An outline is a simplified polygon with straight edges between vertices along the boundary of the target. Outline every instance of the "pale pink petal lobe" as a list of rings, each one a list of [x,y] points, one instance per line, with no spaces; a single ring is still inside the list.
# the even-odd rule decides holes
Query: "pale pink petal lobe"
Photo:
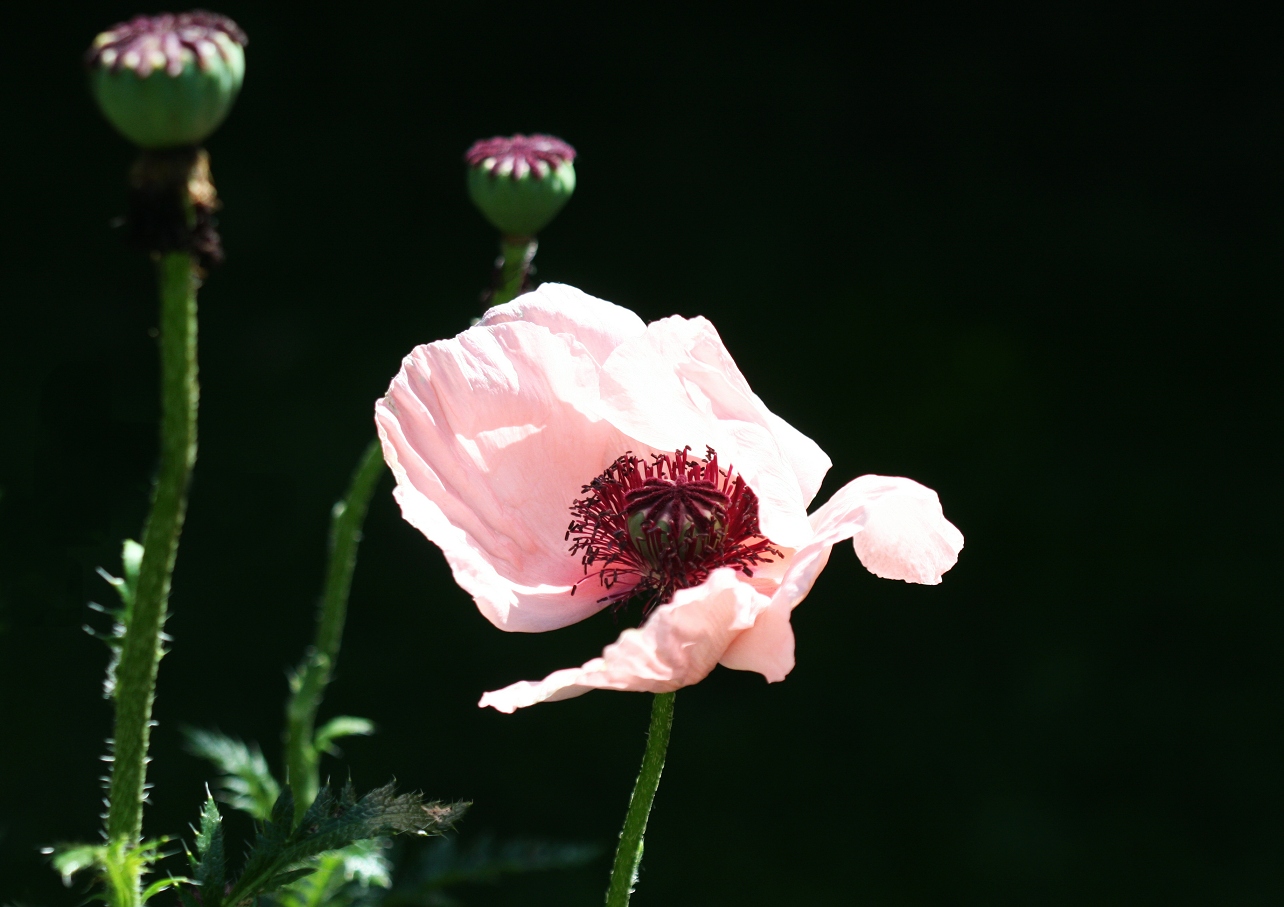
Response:
[[[869,475],[852,480],[812,516],[818,536],[843,538],[850,534],[858,556],[865,568],[879,577],[929,585],[939,584],[943,574],[955,565],[964,544],[962,533],[945,518],[936,492],[910,479]]]
[[[444,551],[459,584],[473,596],[483,614],[503,630],[540,631],[568,625],[602,608],[594,589],[572,597],[572,584],[583,578],[583,566],[567,552],[568,507],[584,485],[631,444],[614,426],[594,416],[598,368],[588,350],[571,337],[532,323],[518,321],[471,328],[455,338],[417,347],[406,359],[384,398],[376,404],[376,418],[386,458],[398,482],[397,498],[406,518]]]
[[[772,604],[760,615],[753,628],[739,635],[730,645],[720,660],[720,664],[730,669],[756,672],[762,674],[767,681],[772,683],[784,680],[794,667],[795,639],[791,624],[791,609],[783,599],[779,601],[773,599]]]
[[[787,556],[787,564],[770,606],[753,628],[737,637],[720,661],[729,668],[760,672],[770,681],[782,680],[794,666],[794,638],[790,622],[791,611],[805,598],[828,561],[834,544],[851,537],[862,564],[877,576],[930,585],[940,583],[942,574],[954,565],[963,546],[963,536],[944,516],[935,492],[910,479],[867,475],[848,483],[810,517],[815,533],[813,540]]]
[[[672,602],[655,609],[638,629],[626,629],[616,642],[606,647],[602,655],[577,668],[558,670],[539,682],[523,681],[484,695],[478,705],[508,713],[533,704],[575,697],[594,689],[658,692],[669,692],[701,681],[716,665],[733,638],[754,625],[771,600],[740,579],[732,569],[717,569],[702,586],[677,592]]]
[[[594,297],[574,287],[555,283],[546,283],[512,301],[489,309],[479,323],[483,326],[519,321],[541,325],[556,334],[566,334],[575,338],[599,364],[603,363],[614,349],[624,342],[642,335],[646,329],[645,323],[631,310]]]

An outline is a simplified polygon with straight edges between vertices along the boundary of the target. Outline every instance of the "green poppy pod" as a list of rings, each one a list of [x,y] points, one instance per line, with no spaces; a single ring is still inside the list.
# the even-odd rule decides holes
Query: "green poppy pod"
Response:
[[[496,137],[475,143],[464,156],[469,165],[468,188],[472,200],[485,216],[505,237],[535,237],[559,213],[574,192],[576,180],[573,162],[576,152],[570,145],[552,136],[538,134],[529,136]]]
[[[120,133],[142,149],[163,149],[197,145],[205,141],[228,115],[244,80],[246,36],[232,20],[217,14],[195,11],[186,13],[139,17],[116,25],[96,37],[86,57],[92,91],[104,115]]]

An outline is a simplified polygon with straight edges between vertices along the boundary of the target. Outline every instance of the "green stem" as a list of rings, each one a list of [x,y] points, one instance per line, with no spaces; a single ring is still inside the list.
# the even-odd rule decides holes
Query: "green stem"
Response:
[[[133,846],[140,841],[149,737],[158,665],[162,653],[162,634],[174,565],[186,509],[189,480],[196,456],[198,391],[196,347],[197,339],[196,295],[199,282],[193,262],[186,252],[162,255],[158,264],[161,306],[160,335],[162,402],[159,467],[143,535],[143,552],[134,599],[129,611],[116,672],[114,745],[106,829],[108,841]]]
[[[332,512],[326,580],[318,612],[315,640],[291,680],[291,692],[286,711],[286,762],[298,820],[314,800],[319,788],[319,756],[314,743],[316,717],[340,650],[349,596],[363,525],[372,495],[384,471],[381,443],[376,438],[366,449],[354,473],[346,496],[335,504]]]
[[[606,907],[627,907],[634,888],[643,852],[645,830],[664,765],[673,717],[675,693],[656,694],[653,702],[646,748],[641,769],[630,802],[620,837],[606,898]]]
[[[538,241],[533,237],[521,237],[503,236],[501,240],[501,261],[499,282],[490,300],[490,305],[499,305],[510,301],[522,293],[538,247]]]

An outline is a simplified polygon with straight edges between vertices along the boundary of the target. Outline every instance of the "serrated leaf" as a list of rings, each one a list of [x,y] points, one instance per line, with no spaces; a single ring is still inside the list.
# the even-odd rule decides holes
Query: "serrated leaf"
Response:
[[[195,845],[199,856],[204,857],[210,854],[212,850],[217,850],[221,848],[222,838],[222,816],[213,797],[207,793],[207,798],[201,812],[201,825],[195,839]]]
[[[329,786],[323,787],[296,827],[292,828],[293,798],[287,786],[272,809],[272,817],[263,824],[248,857],[245,869],[226,898],[227,903],[236,904],[275,890],[283,873],[320,854],[342,848],[357,841],[400,833],[439,834],[450,828],[465,811],[467,804],[425,803],[419,794],[396,795],[393,783],[374,790],[358,799],[350,782],[336,795]]]
[[[287,785],[283,789],[273,805],[268,819],[265,823],[265,828],[275,828],[281,840],[289,839],[292,826],[292,818],[294,810],[294,798],[292,789]]]
[[[272,877],[264,887],[264,891],[274,891],[289,885],[316,872],[317,867],[303,867],[284,871]]]
[[[216,731],[187,728],[183,729],[189,752],[212,763],[220,773],[219,781],[221,798],[230,806],[248,813],[256,819],[266,820],[280,795],[280,787],[257,744],[248,744]]]
[[[367,719],[351,716],[338,716],[329,721],[315,732],[313,745],[316,752],[337,755],[338,751],[332,747],[335,740],[348,736],[369,736],[375,732],[375,724]]]
[[[194,864],[195,883],[200,886],[203,895],[212,893],[212,898],[202,897],[208,903],[214,903],[220,898],[226,884],[226,861],[222,817],[212,796],[208,796],[201,815],[201,827],[196,837],[195,844],[199,858]]]

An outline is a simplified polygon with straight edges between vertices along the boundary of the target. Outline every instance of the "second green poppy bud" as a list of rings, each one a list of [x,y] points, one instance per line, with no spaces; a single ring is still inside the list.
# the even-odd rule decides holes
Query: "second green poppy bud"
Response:
[[[534,237],[560,212],[572,195],[576,182],[573,164],[576,152],[570,145],[551,135],[496,137],[475,143],[464,156],[469,165],[468,186],[472,200],[492,224],[506,237]]]

